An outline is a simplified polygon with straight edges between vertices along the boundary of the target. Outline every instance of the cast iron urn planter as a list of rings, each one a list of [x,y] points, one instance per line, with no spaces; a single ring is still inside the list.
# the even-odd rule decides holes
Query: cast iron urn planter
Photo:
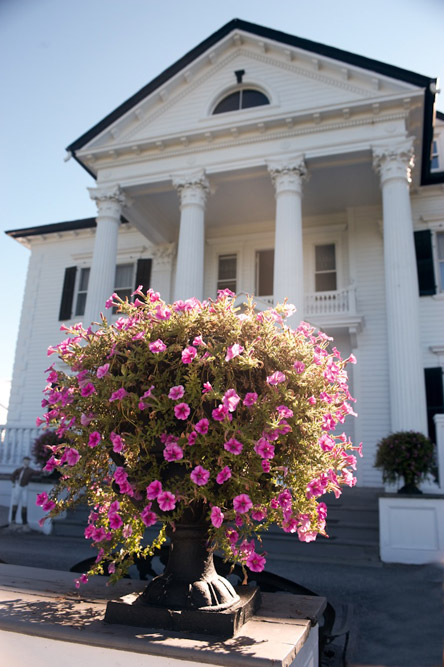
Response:
[[[192,503],[177,523],[174,530],[169,527],[167,534],[171,541],[168,561],[163,573],[151,580],[145,590],[139,595],[128,596],[122,601],[108,603],[104,622],[136,626],[161,628],[165,630],[184,631],[229,637],[234,635],[259,607],[260,596],[258,587],[239,586],[235,589],[227,579],[219,575],[215,569],[212,550],[208,545],[208,524],[205,514],[205,509],[202,503]]]

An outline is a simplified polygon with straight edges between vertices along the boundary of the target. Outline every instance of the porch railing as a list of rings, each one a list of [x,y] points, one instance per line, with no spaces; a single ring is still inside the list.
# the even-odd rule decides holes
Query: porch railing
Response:
[[[0,425],[0,472],[6,472],[20,465],[23,457],[30,454],[32,446],[35,440],[42,431],[35,426],[18,426],[20,427]]]
[[[320,292],[310,293],[305,295],[305,317],[320,315],[356,315],[356,294],[354,286],[350,286],[341,290]]]

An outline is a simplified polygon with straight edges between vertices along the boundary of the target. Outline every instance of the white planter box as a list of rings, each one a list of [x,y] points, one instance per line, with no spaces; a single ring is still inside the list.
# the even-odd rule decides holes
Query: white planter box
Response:
[[[408,496],[388,494],[379,498],[380,552],[382,562],[410,564],[421,564],[444,561],[444,496]]]

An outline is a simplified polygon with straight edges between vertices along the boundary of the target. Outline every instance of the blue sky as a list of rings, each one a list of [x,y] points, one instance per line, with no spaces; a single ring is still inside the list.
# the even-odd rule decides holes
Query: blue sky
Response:
[[[4,234],[4,230],[50,223],[95,215],[95,208],[85,189],[94,182],[74,160],[64,163],[65,147],[185,53],[228,21],[236,17],[372,58],[432,77],[439,77],[444,87],[444,0],[374,0],[370,3],[353,0],[274,0],[227,0],[218,3],[207,0],[66,0],[0,0],[0,56],[2,64],[0,79],[2,102],[0,109],[0,167],[2,187],[0,225],[0,280],[3,315],[0,326],[0,405],[6,402],[5,384],[11,375],[29,252]],[[438,109],[444,111],[444,93],[438,97]]]

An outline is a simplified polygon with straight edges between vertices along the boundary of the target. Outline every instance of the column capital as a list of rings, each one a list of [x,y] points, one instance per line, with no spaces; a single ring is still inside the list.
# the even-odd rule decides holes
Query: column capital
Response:
[[[193,204],[204,206],[209,190],[209,184],[203,169],[200,169],[190,172],[172,175],[173,186],[177,189],[181,200],[181,206]]]
[[[413,139],[407,139],[405,141],[373,147],[373,168],[379,173],[382,185],[391,180],[403,180],[411,183],[411,171],[414,165],[414,158]]]
[[[267,166],[275,188],[276,194],[286,191],[301,192],[302,182],[307,176],[307,170],[303,154],[294,156],[281,158],[271,159],[267,161]]]
[[[99,186],[95,188],[88,188],[91,199],[96,203],[98,211],[98,215],[104,215],[120,219],[121,211],[126,202],[126,197],[119,185],[115,185],[111,186]]]

